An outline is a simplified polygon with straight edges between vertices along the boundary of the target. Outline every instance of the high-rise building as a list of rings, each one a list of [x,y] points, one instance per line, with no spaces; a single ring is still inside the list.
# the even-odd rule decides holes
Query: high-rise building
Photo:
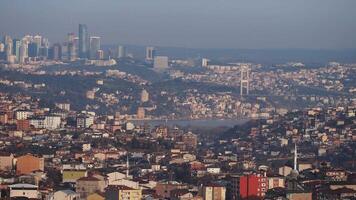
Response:
[[[38,49],[39,51],[38,45],[37,43],[31,42],[30,44],[29,42],[28,49],[28,56],[32,58],[40,56],[39,55]]]
[[[77,42],[76,37],[74,33],[68,33],[67,38],[67,60],[70,61],[75,61],[76,59],[76,55],[77,55],[76,53],[77,49],[76,40]]]
[[[49,50],[50,44],[48,39],[46,38],[42,38],[42,42],[40,48],[40,56],[44,57],[42,58],[47,58],[49,55]]]
[[[75,35],[75,33],[68,33],[67,38],[68,36],[68,43],[74,43]]]
[[[79,24],[79,57],[84,59],[88,58],[89,48],[89,36],[87,26],[84,24]]]
[[[202,67],[207,67],[208,65],[209,59],[205,58],[203,58],[202,61]]]
[[[12,54],[16,56],[16,60],[19,61],[20,57],[20,51],[21,41],[18,39],[13,39],[13,44],[12,48],[13,46],[12,50],[13,50]]]
[[[154,47],[146,47],[146,60],[149,61],[153,61],[153,60],[155,56],[155,51],[156,51]]]
[[[122,58],[126,57],[126,50],[124,46],[120,45],[119,44],[117,51],[118,55],[117,53],[117,58]]]
[[[96,54],[95,59],[102,60],[104,59],[104,51],[102,50],[97,50]]]
[[[100,37],[90,37],[90,59],[98,59],[97,57],[97,53],[100,49]]]
[[[5,51],[6,61],[9,62],[12,60],[12,54],[13,42],[11,37],[10,36],[6,36],[4,37]]]
[[[56,43],[56,45],[55,43],[51,49],[51,53],[50,58],[54,60],[61,60],[62,58],[62,46],[58,43]]]
[[[26,62],[25,61],[28,56],[28,44],[26,42],[22,42],[22,43],[19,50],[19,58],[18,62],[22,64]]]
[[[5,52],[5,45],[2,43],[0,43],[0,52]]]
[[[37,44],[38,48],[42,47],[42,36],[38,35],[37,35],[33,37],[33,42]]]
[[[166,56],[155,56],[154,59],[154,69],[159,70],[163,70],[168,68],[168,57]]]
[[[6,60],[6,59],[5,44],[0,42],[0,60]]]
[[[249,174],[251,175],[247,175],[240,177],[240,187],[239,189],[240,193],[240,197],[243,199],[254,198],[259,199],[263,199],[268,189],[268,179],[265,175],[259,174]]]

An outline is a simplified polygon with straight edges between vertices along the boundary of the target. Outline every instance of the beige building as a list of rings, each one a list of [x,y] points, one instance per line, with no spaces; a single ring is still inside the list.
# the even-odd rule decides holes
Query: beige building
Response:
[[[86,199],[87,200],[105,200],[105,199],[104,195],[97,193],[92,193],[94,194],[90,194]]]
[[[14,184],[9,186],[10,190],[10,197],[11,199],[17,197],[17,198],[22,197],[24,197],[30,199],[40,199],[40,194],[38,190],[38,186],[30,184]]]
[[[188,188],[187,185],[186,185],[176,182],[170,181],[172,182],[168,182],[158,183],[157,184],[155,188],[157,196],[158,194],[161,197],[166,198],[170,198],[172,190],[173,191],[179,189],[186,189]]]
[[[306,192],[296,192],[294,193],[287,193],[286,197],[288,198],[286,199],[293,200],[312,200],[312,193]]]
[[[285,180],[283,176],[270,176],[272,177],[268,177],[268,189],[277,188],[277,187],[284,188],[285,186]]]
[[[111,186],[107,188],[105,194],[106,200],[141,200],[142,196],[142,190],[140,189],[136,189],[121,185],[117,186]]]
[[[71,190],[61,190],[56,192],[55,192],[52,197],[54,197],[51,199],[56,200],[78,200],[80,197],[81,196],[77,193]]]
[[[91,194],[98,192],[104,192],[104,190],[106,186],[106,182],[105,180],[98,177],[88,176],[90,177],[85,177],[81,178],[76,181],[76,192],[79,193],[81,198],[86,198]]]
[[[0,171],[11,171],[13,168],[14,157],[13,154],[2,154],[4,155],[0,155]]]
[[[203,187],[203,199],[206,200],[225,200],[226,192],[226,188],[222,186],[218,185],[208,185]]]

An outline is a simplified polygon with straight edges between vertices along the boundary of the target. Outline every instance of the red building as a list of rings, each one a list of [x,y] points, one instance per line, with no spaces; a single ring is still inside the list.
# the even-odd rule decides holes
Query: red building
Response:
[[[250,174],[252,175],[248,175],[240,177],[240,193],[241,199],[250,199],[248,200],[255,199],[263,199],[264,196],[268,189],[268,180],[266,176],[259,174]]]
[[[22,131],[26,131],[30,130],[30,121],[28,120],[18,120],[16,121],[17,129],[18,130]]]

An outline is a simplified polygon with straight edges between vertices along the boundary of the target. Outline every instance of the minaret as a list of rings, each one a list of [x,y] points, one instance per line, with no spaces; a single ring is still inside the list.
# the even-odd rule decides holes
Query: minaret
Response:
[[[126,169],[127,167],[126,172],[126,178],[130,177],[129,176],[129,159],[127,154]]]
[[[295,143],[294,158],[294,170],[297,171],[298,171],[297,168],[297,156],[298,158],[297,151],[297,145],[295,141]]]

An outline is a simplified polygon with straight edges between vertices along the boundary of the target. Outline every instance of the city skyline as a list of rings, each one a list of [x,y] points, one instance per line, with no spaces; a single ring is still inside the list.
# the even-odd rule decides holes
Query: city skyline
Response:
[[[352,20],[356,17],[352,10],[356,2],[347,0],[337,1],[325,1],[301,2],[282,1],[256,2],[228,1],[218,2],[207,0],[204,5],[201,0],[192,2],[182,1],[175,1],[165,2],[161,0],[156,0],[148,2],[134,1],[115,1],[109,0],[98,2],[90,0],[85,2],[79,0],[66,4],[62,2],[48,2],[41,0],[35,2],[23,1],[12,1],[4,0],[0,4],[4,11],[0,13],[1,35],[7,34],[12,35],[23,35],[27,33],[47,35],[51,41],[63,41],[65,32],[72,32],[80,22],[86,24],[91,28],[93,34],[103,36],[102,44],[122,43],[123,44],[165,46],[195,48],[222,48],[245,49],[277,49],[281,48],[324,49],[337,49],[354,48],[356,43],[354,34],[356,27]],[[16,25],[6,19],[10,17],[16,19]],[[40,9],[46,17],[33,13],[40,13]],[[15,7],[19,12],[10,13]]]

